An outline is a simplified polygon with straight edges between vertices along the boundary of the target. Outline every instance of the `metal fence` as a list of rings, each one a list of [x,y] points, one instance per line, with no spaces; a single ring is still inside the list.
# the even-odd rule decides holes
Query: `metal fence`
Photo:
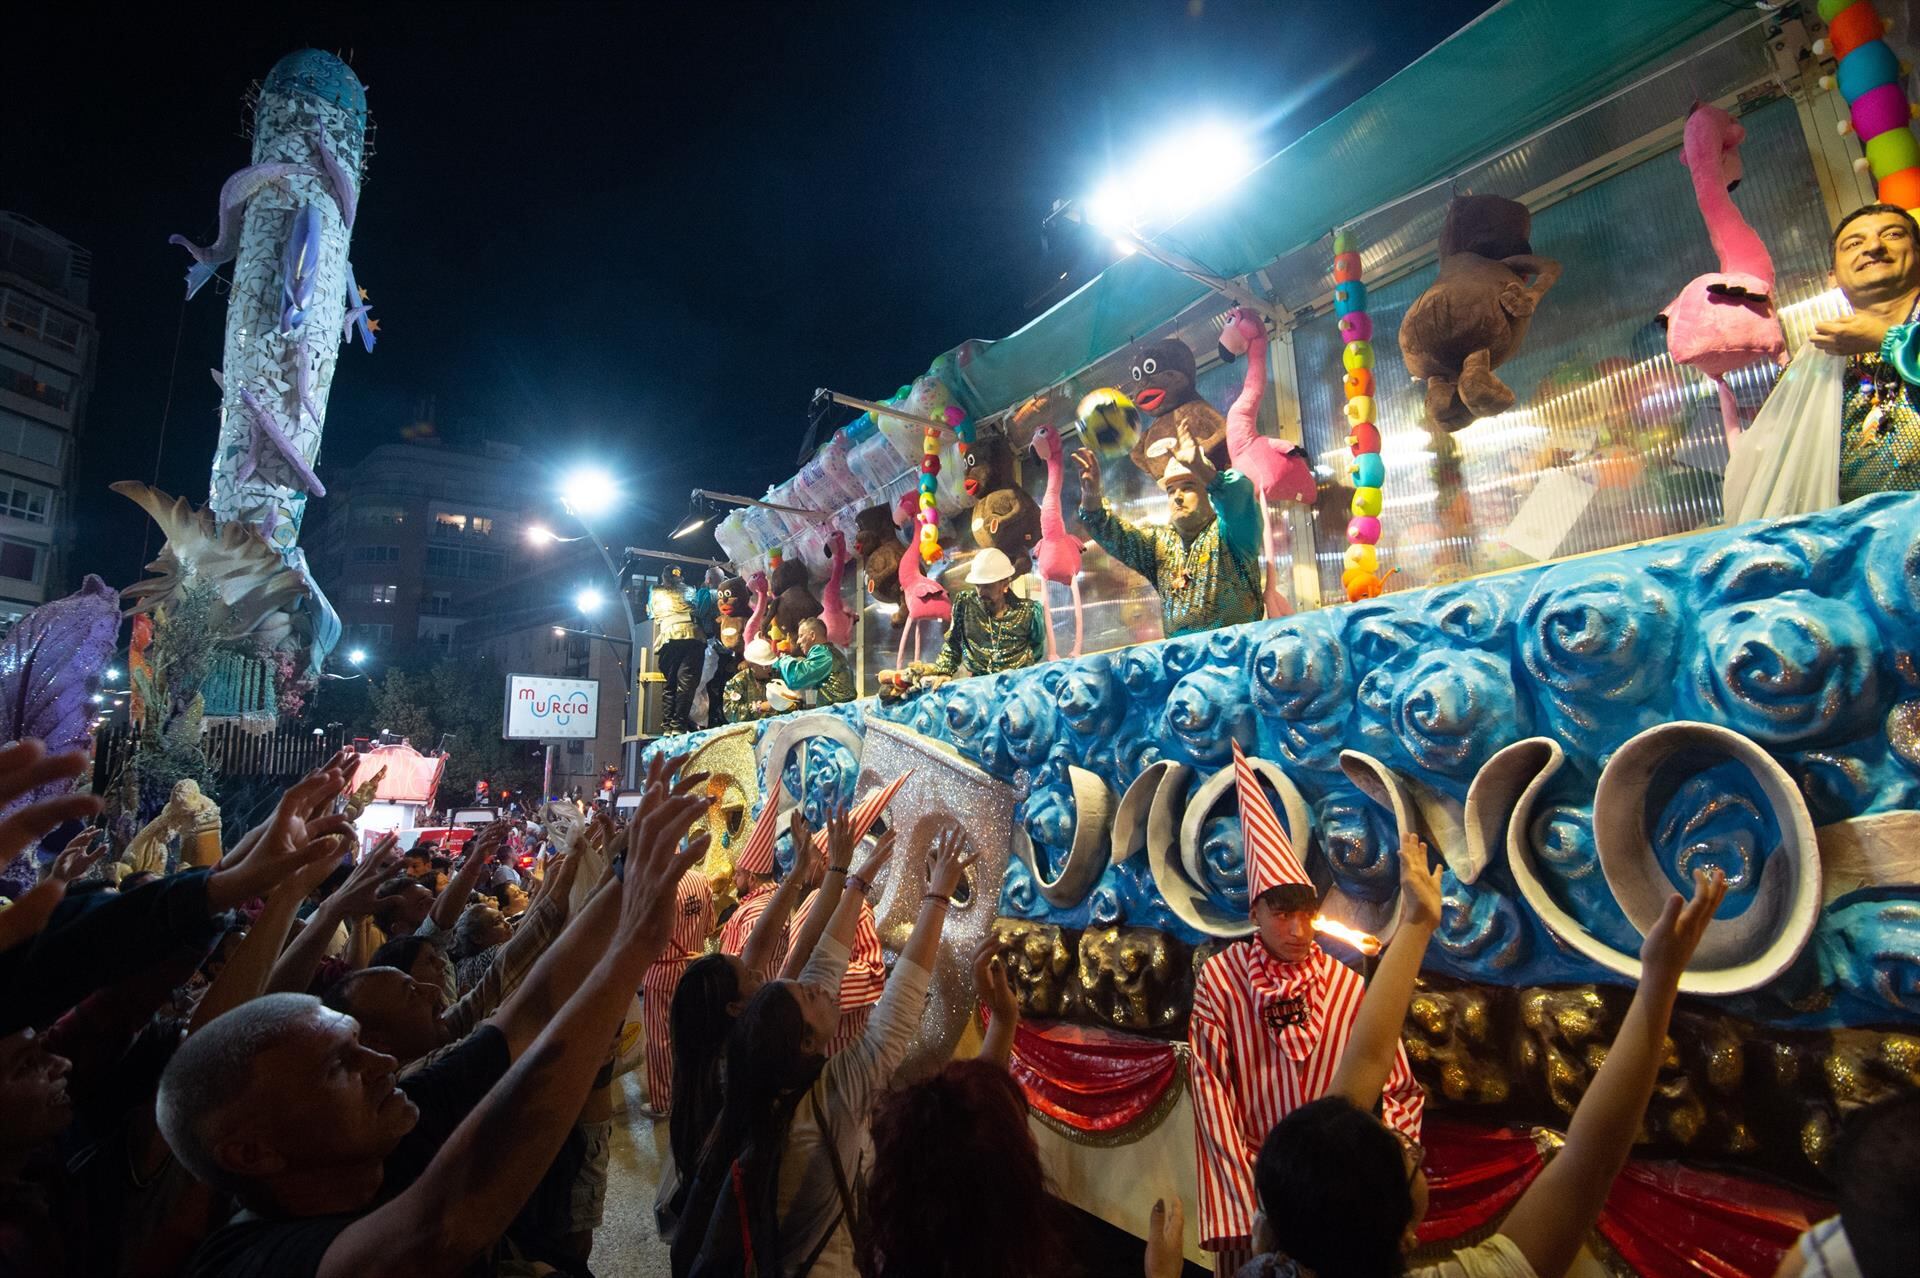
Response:
[[[315,767],[348,742],[345,728],[338,725],[317,729],[278,725],[263,731],[237,721],[215,721],[204,727],[201,742],[218,783],[291,781]],[[95,735],[93,784],[102,791],[138,753],[138,738],[131,724],[104,725]]]

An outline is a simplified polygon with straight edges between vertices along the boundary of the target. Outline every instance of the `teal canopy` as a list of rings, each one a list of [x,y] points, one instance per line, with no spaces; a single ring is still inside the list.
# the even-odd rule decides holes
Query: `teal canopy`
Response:
[[[1229,199],[1179,224],[1158,241],[1226,278],[1248,274],[1325,235],[1334,227],[1501,151],[1675,55],[1689,41],[1720,22],[1754,19],[1717,0],[1510,0],[1487,13],[1371,92],[1291,144],[1243,180]],[[1140,254],[1122,260],[1011,336],[992,342],[970,342],[957,351],[962,395],[976,417],[1001,410],[1065,378],[1170,320],[1205,295],[1206,287]]]

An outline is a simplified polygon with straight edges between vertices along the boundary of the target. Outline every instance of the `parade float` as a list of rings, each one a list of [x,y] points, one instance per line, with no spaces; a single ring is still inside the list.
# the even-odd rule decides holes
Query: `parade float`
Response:
[[[1006,340],[966,343],[820,447],[795,476],[717,530],[741,576],[799,561],[819,588],[839,537],[859,554],[851,646],[863,700],[659,741],[712,775],[716,892],[755,812],[801,803],[811,819],[905,777],[884,818],[903,844],[875,906],[884,946],[899,951],[934,830],[959,819],[983,855],[954,913],[918,1060],[943,1059],[973,1031],[968,947],[992,933],[1010,959],[1026,1013],[1013,1060],[1059,1193],[1135,1233],[1157,1197],[1195,1183],[1185,1035],[1195,973],[1210,953],[1251,930],[1232,758],[1236,742],[1256,762],[1293,844],[1322,892],[1322,946],[1358,966],[1395,925],[1399,834],[1418,831],[1446,862],[1445,911],[1404,1036],[1428,1099],[1429,1245],[1483,1234],[1543,1164],[1618,1025],[1658,903],[1696,868],[1719,867],[1733,887],[1690,972],[1641,1148],[1615,1188],[1593,1247],[1616,1272],[1769,1274],[1796,1232],[1828,1211],[1821,1169],[1842,1116],[1920,1074],[1920,496],[1886,492],[1826,511],[1728,526],[1719,501],[1728,451],[1814,323],[1845,308],[1828,280],[1831,226],[1909,168],[1911,143],[1859,123],[1870,80],[1846,58],[1869,42],[1860,4],[1741,14],[1716,3],[1505,3],[1248,175],[1223,204],[1136,234],[1145,247]],[[1265,619],[1164,640],[1156,592],[1080,532],[1056,463],[1080,443],[1095,450],[1110,506],[1145,526],[1166,519],[1148,460],[1178,404],[1205,403],[1181,422],[1203,448],[1211,420],[1237,466],[1251,442],[1230,428],[1251,382],[1238,358],[1266,364],[1258,435],[1311,464],[1312,485],[1263,484]],[[1070,533],[1074,617],[1060,585],[1030,583],[1067,658],[914,691],[878,680],[907,647],[930,656],[903,584],[957,582],[996,521],[969,517],[990,486],[951,483],[985,455],[1041,512],[1034,567],[1049,536]],[[1731,296],[1744,324],[1720,324],[1710,307]]]

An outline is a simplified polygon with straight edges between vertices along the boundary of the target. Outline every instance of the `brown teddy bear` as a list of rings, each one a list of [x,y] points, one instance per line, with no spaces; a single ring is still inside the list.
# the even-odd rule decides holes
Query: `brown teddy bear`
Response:
[[[1197,393],[1196,358],[1186,344],[1174,337],[1144,344],[1132,353],[1130,398],[1151,423],[1136,441],[1129,455],[1135,464],[1157,482],[1165,468],[1180,428],[1184,427],[1205,452],[1217,471],[1224,471],[1232,467],[1227,448],[1225,418]]]
[[[1515,393],[1493,372],[1517,350],[1538,304],[1563,270],[1557,261],[1535,255],[1529,242],[1530,214],[1524,205],[1497,195],[1459,196],[1449,204],[1439,246],[1439,277],[1409,308],[1399,330],[1399,341],[1409,375],[1426,383],[1425,407],[1432,424],[1453,431],[1513,407]]]
[[[1018,483],[1014,453],[1005,436],[996,435],[959,446],[964,470],[963,489],[975,503],[971,511],[971,529],[976,547],[1000,549],[1013,563],[1017,574],[1031,572],[1031,552],[1041,533],[1039,504]]]

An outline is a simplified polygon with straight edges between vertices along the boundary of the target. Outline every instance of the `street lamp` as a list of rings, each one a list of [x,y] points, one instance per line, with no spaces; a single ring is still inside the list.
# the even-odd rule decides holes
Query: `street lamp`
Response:
[[[121,677],[121,672],[116,666],[109,666],[104,673],[104,677],[109,681],[117,682]]]
[[[593,517],[607,512],[616,504],[620,495],[619,485],[610,473],[603,468],[592,465],[582,465],[569,472],[563,477],[560,496],[563,502],[576,517]]]
[[[596,615],[604,604],[604,596],[597,588],[587,587],[578,591],[574,600],[576,608],[581,614],[590,617]]]
[[[611,473],[596,464],[582,464],[563,474],[557,495],[564,510],[579,523],[587,540],[591,540],[609,573],[627,625],[629,651],[638,654],[642,649],[639,628],[621,569],[597,534],[589,520],[614,508],[621,498],[621,486]],[[634,670],[626,671],[623,695],[623,736],[637,736]],[[604,604],[604,595],[589,587],[577,593],[574,605],[585,615],[594,615]],[[562,537],[543,525],[535,525],[526,530],[527,541],[537,545],[575,541],[583,539]]]
[[[368,654],[364,648],[356,647],[347,652],[347,662],[356,667],[363,666],[368,658]]]

